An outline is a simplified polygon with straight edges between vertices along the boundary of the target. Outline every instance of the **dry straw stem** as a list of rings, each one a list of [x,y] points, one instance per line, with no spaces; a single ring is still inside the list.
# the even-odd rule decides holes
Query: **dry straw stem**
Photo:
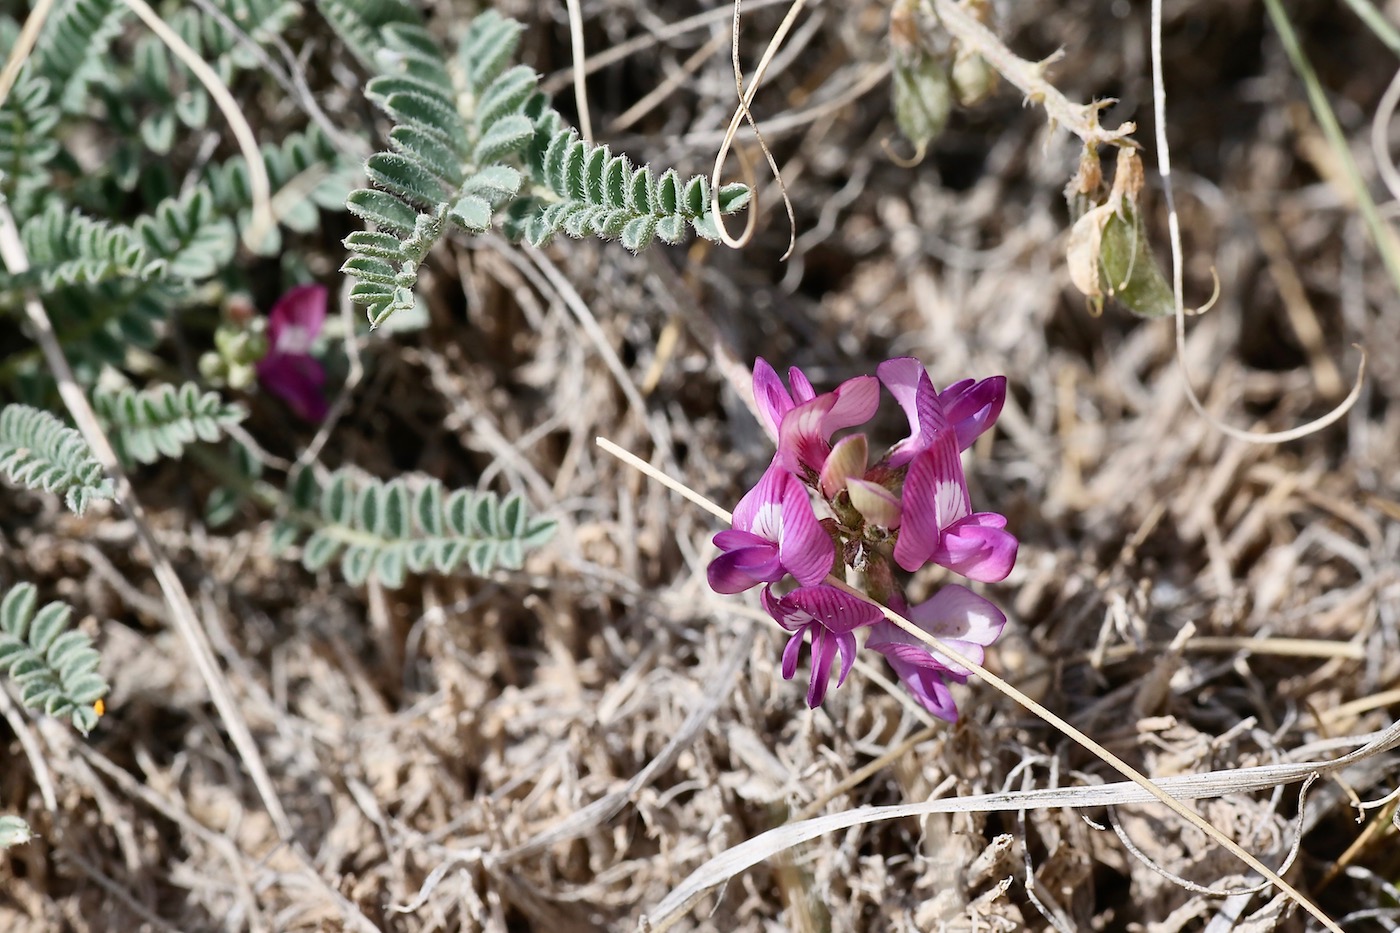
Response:
[[[58,812],[57,796],[53,780],[46,760],[32,731],[5,689],[0,688],[0,713],[9,724],[20,742],[26,757],[30,763],[35,780],[45,807],[52,815]]]
[[[6,100],[25,61],[36,43],[44,22],[53,6],[55,0],[39,0],[31,11],[24,24],[14,47],[11,51],[0,74],[0,106]]]
[[[30,294],[25,297],[25,311],[62,399],[93,454],[115,484],[117,502],[126,513],[150,559],[151,565],[170,611],[170,617],[189,650],[213,702],[273,824],[283,842],[290,845],[305,867],[313,883],[340,905],[347,918],[357,929],[374,930],[372,923],[317,873],[294,838],[293,828],[279,798],[263,758],[224,675],[216,663],[206,635],[180,578],[150,527],[147,517],[113,448],[87,398],[73,374],[42,303]],[[0,259],[13,274],[22,275],[30,266],[9,208],[0,204]]]
[[[1372,150],[1378,172],[1392,197],[1400,200],[1400,174],[1390,153],[1389,134],[1390,124],[1397,105],[1400,101],[1400,71],[1396,72],[1378,104],[1372,123]]]
[[[1400,744],[1400,723],[1390,728],[1368,746],[1334,762],[1225,771],[1177,779],[1176,783],[1152,781],[1112,752],[992,672],[948,646],[907,619],[833,575],[824,582],[878,607],[896,626],[979,675],[987,683],[1130,779],[1137,791],[1148,796],[1112,801],[1097,798],[1091,806],[1109,802],[1160,802],[1252,868],[1335,933],[1344,933],[1338,925],[1277,873],[1180,801],[1193,798],[1190,793],[1177,795],[1168,790],[1179,783],[1215,777],[1224,783],[1208,784],[1212,791],[1202,797],[1261,789],[1285,782],[1304,779],[1311,773],[1333,770]],[[651,913],[642,919],[643,929],[664,930],[704,891],[730,876],[710,869],[715,865],[734,865],[730,857],[738,850],[759,840],[751,840],[702,866]],[[989,809],[985,807],[939,809],[950,805],[950,800],[890,809],[890,816]],[[684,487],[633,456],[621,459],[679,493]],[[822,832],[867,821],[870,810],[828,818],[839,821],[829,826]],[[1272,778],[1262,785],[1250,786],[1243,775],[1269,771]],[[772,851],[778,851],[821,832],[803,835],[799,832],[782,837],[787,841]],[[711,502],[704,508],[728,523],[732,515]],[[601,437],[595,440],[605,451],[616,454],[617,447]],[[704,498],[692,490],[681,494],[696,502]],[[1045,806],[1071,806],[1058,796],[1056,802]],[[1027,804],[1021,804],[990,809],[1023,809]],[[1085,792],[1100,792],[1104,788],[1077,788]],[[919,811],[920,806],[931,806],[935,809]],[[1186,785],[1200,788],[1200,783]]]
[[[587,96],[585,62],[586,54],[583,31],[583,24],[580,0],[566,0],[573,61],[572,71],[576,105],[579,117],[579,130],[584,141],[591,145],[593,141],[592,124]]]
[[[244,232],[244,242],[251,248],[262,242],[275,223],[271,200],[271,187],[265,164],[250,126],[225,84],[208,64],[202,60],[186,42],[143,0],[122,0],[177,57],[190,69],[205,87],[227,120],[246,163],[249,176],[249,190],[252,201],[252,221]]]
[[[702,28],[732,17],[732,13],[724,7],[717,7],[694,15],[661,28],[653,30],[612,46],[586,59],[583,66],[584,75],[590,75],[606,67],[629,57],[635,53],[669,41],[688,32]],[[551,74],[540,82],[540,89],[552,96],[567,86],[573,79],[574,70],[572,66]],[[750,0],[747,8],[751,11],[781,4],[790,0]]]
[[[1099,111],[1112,102],[1100,101],[1085,105],[1071,102],[1044,78],[1044,72],[1054,58],[1038,63],[1027,62],[1008,49],[992,31],[961,7],[957,0],[925,0],[925,7],[930,8],[940,22],[965,48],[976,51],[994,69],[1024,93],[1027,100],[1043,107],[1052,121],[1072,132],[1088,146],[1108,145],[1121,146],[1135,145],[1129,137],[1136,129],[1135,124],[1126,121],[1110,131],[1101,127],[1098,121]]]
[[[1345,176],[1350,192],[1396,289],[1400,291],[1400,244],[1391,228],[1385,224],[1354,159],[1335,114],[1282,5],[1276,0],[1265,0],[1266,9],[1295,71],[1303,82],[1312,111]]]

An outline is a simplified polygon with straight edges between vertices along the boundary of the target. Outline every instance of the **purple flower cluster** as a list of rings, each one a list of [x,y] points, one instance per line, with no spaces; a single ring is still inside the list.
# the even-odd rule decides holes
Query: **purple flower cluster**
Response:
[[[771,366],[760,357],[754,366],[754,395],[762,422],[778,446],[772,464],[734,510],[733,527],[714,536],[721,553],[708,568],[709,585],[719,593],[737,593],[761,583],[763,606],[791,636],[783,654],[783,677],[794,677],[803,641],[811,642],[811,671],[806,702],[813,708],[823,702],[832,663],[840,656],[839,687],[855,661],[857,628],[869,628],[867,647],[884,655],[911,693],[933,714],[953,722],[958,713],[947,684],[964,682],[971,672],[890,623],[876,606],[822,582],[830,572],[849,566],[863,573],[867,592],[971,660],[981,663],[985,648],[998,638],[1007,619],[993,604],[960,585],[947,585],[930,599],[912,607],[906,604],[890,563],[912,573],[931,562],[977,582],[1004,580],[1016,560],[1017,544],[1000,513],[973,511],[959,454],[994,423],[1005,401],[1005,377],[961,381],[937,393],[924,367],[914,358],[895,358],[877,366],[877,377],[858,376],[819,396],[799,368],[789,369],[789,390]],[[877,409],[881,382],[907,415],[911,432],[871,466],[866,435],[851,433],[832,443],[835,432],[866,423]],[[790,575],[798,585],[780,596],[773,586]],[[819,518],[813,493],[826,514]]]

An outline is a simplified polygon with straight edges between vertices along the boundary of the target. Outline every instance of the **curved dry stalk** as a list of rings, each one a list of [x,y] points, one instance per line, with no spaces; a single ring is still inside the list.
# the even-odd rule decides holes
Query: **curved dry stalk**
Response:
[[[0,715],[8,722],[20,743],[26,758],[30,764],[33,776],[45,808],[52,814],[58,814],[58,806],[56,790],[47,762],[32,731],[5,689],[0,687]]]
[[[583,64],[584,75],[591,75],[636,53],[667,42],[682,35],[732,17],[731,13],[723,7],[714,7],[653,31],[648,31],[609,47],[589,57]],[[552,97],[571,83],[573,70],[572,66],[552,73],[540,81],[540,89]],[[775,6],[791,0],[748,0],[748,9],[753,10]]]
[[[244,242],[251,248],[262,241],[275,224],[271,200],[271,186],[264,161],[253,132],[226,85],[206,62],[143,0],[122,0],[203,84],[227,120],[247,166],[252,219],[243,236]]]
[[[1400,104],[1400,71],[1396,72],[1377,106],[1377,109],[1372,121],[1371,134],[1372,151],[1378,173],[1390,194],[1394,198],[1400,200],[1400,174],[1391,155],[1388,136],[1390,126],[1397,104]]]
[[[942,798],[916,803],[856,809],[777,827],[729,848],[697,868],[662,901],[642,918],[642,929],[659,933],[674,924],[704,893],[757,864],[791,847],[830,833],[886,820],[925,817],[933,814],[1011,812],[1033,809],[1077,808],[1150,803],[1156,798],[1145,786],[1132,782],[1113,783]],[[1369,738],[1370,742],[1337,760],[1281,765],[1277,764],[1169,777],[1152,782],[1152,787],[1169,794],[1173,802],[1206,799],[1273,788],[1284,783],[1304,781],[1315,774],[1325,775],[1400,746],[1400,722],[1383,732],[1351,740],[1358,741]],[[1334,932],[1339,928],[1329,919],[1323,923]]]
[[[1229,425],[1206,410],[1194,389],[1185,356],[1184,265],[1179,216],[1176,210],[1171,174],[1170,152],[1166,132],[1166,99],[1162,65],[1161,0],[1153,0],[1151,45],[1154,91],[1154,112],[1159,173],[1168,212],[1168,225],[1171,254],[1177,364],[1183,380],[1186,397],[1197,414],[1218,431],[1232,438],[1255,444],[1271,444],[1287,442],[1318,432],[1340,419],[1354,406],[1362,391],[1367,357],[1364,348],[1358,347],[1362,354],[1353,388],[1346,398],[1325,415],[1292,429],[1275,432],[1252,432]],[[1390,251],[1381,243],[1381,251],[1389,266]],[[1276,0],[1265,0],[1272,14],[1276,12]]]
[[[744,88],[739,51],[739,39],[741,15],[741,0],[733,0],[733,13],[731,57],[738,99],[738,103],[716,155],[711,178],[710,210],[714,217],[721,242],[732,248],[742,248],[751,239],[757,223],[756,203],[749,211],[744,233],[737,239],[729,234],[718,203],[721,172],[741,122],[748,122],[763,153],[777,184],[789,219],[790,235],[788,248],[781,258],[785,261],[795,248],[797,227],[795,213],[779,168],[749,108],[768,68],[794,24],[807,0],[793,0],[782,22],[765,49],[746,92]]]
[[[1189,880],[1163,866],[1141,849],[1131,838],[1117,817],[1115,808],[1109,807],[1108,814],[1110,826],[1127,850],[1152,871],[1184,889],[1210,897],[1227,898],[1257,894],[1271,885],[1267,880],[1259,883],[1238,888],[1214,889]],[[1305,825],[1302,816],[1305,810],[1307,792],[1318,777],[1315,772],[1306,779],[1299,795],[1299,815],[1297,828],[1289,852],[1277,871],[1284,874],[1291,868],[1300,850]]]

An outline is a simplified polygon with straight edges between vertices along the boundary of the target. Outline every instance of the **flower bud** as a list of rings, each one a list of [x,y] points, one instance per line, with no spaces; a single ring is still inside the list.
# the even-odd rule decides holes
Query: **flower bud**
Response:
[[[955,57],[950,76],[958,103],[962,106],[971,107],[985,100],[996,88],[1000,76],[979,53],[960,50]]]
[[[902,514],[902,507],[899,499],[887,489],[875,483],[860,479],[852,478],[847,481],[847,491],[852,505],[865,519],[869,524],[892,530],[900,527]]]
[[[997,86],[999,75],[977,51],[958,44],[950,75],[958,103],[965,107],[971,107],[986,99]],[[984,26],[991,27],[993,10],[990,3],[985,0],[963,0],[962,6],[967,13]]]
[[[1112,189],[1105,199],[1097,155],[1086,149],[1078,172],[1065,191],[1074,224],[1066,246],[1067,265],[1072,282],[1089,300],[1094,313],[1100,313],[1104,296],[1114,298],[1128,310],[1142,317],[1171,316],[1175,307],[1175,297],[1156,260],[1142,220],[1138,197],[1143,187],[1143,170],[1135,150],[1125,147],[1119,151]]]
[[[256,380],[256,371],[252,365],[240,363],[235,363],[228,368],[226,379],[228,386],[232,389],[240,391],[250,388]]]
[[[916,4],[907,0],[897,0],[891,13],[889,35],[892,60],[892,103],[895,119],[900,131],[916,148],[920,156],[945,127],[952,109],[953,97],[946,54],[941,55],[930,49],[919,31]]]
[[[893,65],[893,110],[900,132],[921,152],[943,131],[950,115],[953,101],[949,76],[944,64],[931,56],[922,55],[907,64],[896,59]]]
[[[864,434],[852,434],[835,443],[822,468],[819,479],[820,492],[828,499],[833,499],[846,485],[849,478],[863,476],[866,470],[868,455],[868,443]]]
[[[224,384],[227,376],[227,365],[222,357],[217,352],[209,351],[204,353],[199,357],[197,365],[198,370],[203,379],[212,384],[217,385]]]

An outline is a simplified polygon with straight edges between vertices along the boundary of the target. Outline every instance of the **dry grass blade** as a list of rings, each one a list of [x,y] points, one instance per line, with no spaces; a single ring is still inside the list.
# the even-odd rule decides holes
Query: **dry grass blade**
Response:
[[[1013,792],[939,799],[924,802],[849,811],[785,825],[732,847],[700,867],[648,913],[642,928],[661,932],[673,924],[700,896],[760,862],[797,845],[826,834],[877,821],[924,816],[937,813],[984,813],[1056,808],[1085,808],[1161,802],[1160,796],[1136,781],[1116,784]],[[1267,789],[1332,773],[1400,746],[1400,723],[1353,752],[1336,760],[1275,765],[1165,778],[1152,782],[1152,787],[1176,801],[1200,800]],[[1320,918],[1330,929],[1335,925],[1328,919]]]

